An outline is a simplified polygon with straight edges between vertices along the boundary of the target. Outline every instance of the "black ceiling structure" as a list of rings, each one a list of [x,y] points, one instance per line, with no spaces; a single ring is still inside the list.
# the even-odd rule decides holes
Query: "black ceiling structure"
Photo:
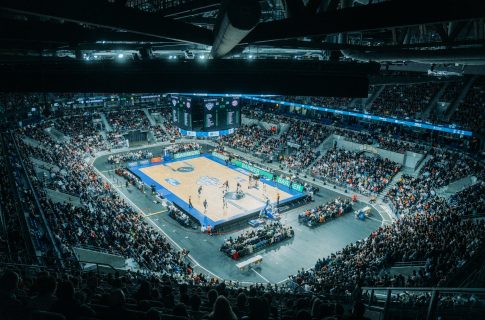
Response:
[[[379,66],[389,68],[411,64],[423,65],[424,70],[437,66],[445,68],[459,64],[464,73],[474,73],[485,64],[485,7],[482,0],[225,0],[71,0],[0,0],[0,73],[1,90],[53,90],[108,91],[109,85],[97,79],[118,83],[111,91],[150,91],[241,92],[313,95],[364,96],[369,77],[377,74]],[[61,76],[73,84],[69,85],[55,79]]]
[[[398,0],[379,3],[374,5],[351,7],[329,12],[313,15],[303,15],[293,18],[270,22],[260,23],[253,33],[243,40],[243,43],[250,43],[289,39],[294,38],[370,30],[395,27],[408,27],[428,23],[437,23],[480,18],[485,17],[485,8],[483,2],[472,0],[455,1],[451,0],[433,1],[418,1],[414,0],[402,1]]]
[[[0,64],[1,78],[10,80],[4,82],[0,89],[7,92],[27,91],[84,92],[88,87],[90,92],[166,92],[255,94],[326,95],[360,97],[366,96],[369,84],[367,75],[379,71],[379,65],[375,63],[347,63],[309,62],[263,61],[213,60],[203,64],[193,61],[180,61],[173,63],[167,61],[133,62],[122,64],[111,61],[100,61],[87,64],[82,61],[56,61],[52,61],[18,63],[14,65]]]

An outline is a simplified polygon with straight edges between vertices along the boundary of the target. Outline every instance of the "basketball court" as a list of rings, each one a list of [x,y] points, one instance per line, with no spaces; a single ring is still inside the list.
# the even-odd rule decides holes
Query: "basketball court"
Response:
[[[279,203],[283,204],[304,196],[304,194],[277,183],[261,178],[256,186],[254,182],[250,185],[250,172],[231,164],[227,165],[221,160],[209,154],[205,154],[176,160],[131,167],[129,167],[130,171],[136,175],[148,185],[155,187],[156,192],[173,203],[196,219],[204,226],[211,225],[212,227],[253,214],[266,207],[268,203],[275,204],[279,194]],[[207,207],[203,206],[206,201]]]

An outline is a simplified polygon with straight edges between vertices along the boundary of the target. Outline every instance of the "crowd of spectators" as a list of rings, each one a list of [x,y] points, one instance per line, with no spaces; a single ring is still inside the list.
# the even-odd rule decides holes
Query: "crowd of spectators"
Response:
[[[95,121],[100,123],[100,117],[98,113],[85,112],[78,115],[73,115],[60,117],[55,119],[54,123],[54,127],[66,135],[73,137],[78,137],[76,136],[86,137],[92,135],[101,127],[95,125]]]
[[[402,129],[402,127],[372,123],[366,123],[364,127],[359,125],[358,131],[355,127],[348,128],[343,120],[338,118],[332,117],[331,125],[318,122],[315,117],[311,119],[308,118],[307,122],[293,118],[289,114],[284,115],[277,113],[268,106],[257,104],[250,107],[258,107],[261,109],[255,110],[251,109],[246,111],[247,116],[254,119],[262,119],[271,123],[280,123],[289,124],[295,122],[303,127],[310,123],[324,129],[325,135],[336,134],[342,136],[347,140],[359,143],[371,145],[392,151],[402,153],[406,151],[410,151],[418,153],[422,153],[429,148],[429,136],[412,131]],[[282,146],[287,146],[287,137],[284,133],[280,138],[271,139],[261,146],[257,153],[264,155],[272,154],[277,157]],[[447,145],[449,141],[445,140],[439,144]],[[321,112],[316,115],[321,115]]]
[[[324,204],[321,204],[314,208],[310,209],[306,209],[305,212],[299,214],[299,222],[304,223],[310,227],[320,225],[330,220],[343,215],[343,214],[351,212],[352,208],[351,200],[348,198],[343,199],[339,197]]]
[[[26,119],[33,116],[38,116],[44,113],[48,109],[46,105],[45,94],[39,93],[0,93],[0,110],[2,110],[2,113],[5,118],[13,123],[17,123]],[[37,111],[33,112],[33,107]]]
[[[58,247],[65,258],[73,258],[71,246],[87,244],[113,251],[134,259],[140,267],[166,275],[150,278],[149,290],[141,289],[140,297],[131,290],[134,283],[146,288],[136,276],[116,277],[103,282],[106,291],[100,290],[92,278],[71,278],[68,282],[59,275],[43,275],[24,283],[15,272],[5,272],[0,279],[0,315],[16,316],[40,308],[61,313],[71,320],[80,315],[104,318],[114,315],[122,319],[132,316],[128,310],[150,313],[141,300],[153,300],[147,305],[161,307],[152,314],[192,315],[185,290],[178,296],[172,287],[178,286],[169,276],[182,276],[190,282],[208,284],[194,291],[211,289],[211,281],[201,274],[195,274],[181,252],[177,252],[162,235],[150,227],[133,208],[127,205],[84,159],[100,150],[90,144],[88,132],[66,144],[54,141],[43,131],[50,123],[16,130],[16,137],[8,142],[7,154],[14,153],[13,143],[17,144]],[[393,205],[403,213],[397,222],[381,227],[366,238],[318,261],[312,270],[299,272],[291,279],[312,291],[328,293],[343,293],[351,291],[356,285],[397,286],[443,286],[468,261],[473,258],[484,239],[485,223],[481,221],[463,220],[463,216],[483,209],[483,182],[475,185],[451,198],[449,202],[437,196],[435,190],[468,175],[483,177],[483,166],[462,154],[440,151],[435,151],[416,179],[405,174],[387,194]],[[399,170],[399,165],[388,160],[337,149],[328,151],[311,169],[314,174],[362,191],[380,192]],[[293,229],[276,222],[245,233],[235,239],[227,238],[220,250],[236,259],[294,235]],[[314,149],[329,133],[313,122],[290,123],[290,129],[280,141],[302,145],[298,151]],[[47,183],[37,178],[31,158],[39,159],[60,169],[50,172],[50,180],[60,187],[60,191],[78,196],[82,204],[55,203],[47,198],[43,190]],[[224,298],[210,300],[204,313],[199,315],[218,319],[220,304],[225,304],[225,314],[237,314],[246,308],[249,316],[252,308],[245,303],[241,304],[224,302]],[[400,262],[426,261],[425,266],[410,277],[390,276],[382,271],[385,267]],[[12,234],[0,235],[0,248],[6,237],[14,245],[25,241],[18,234],[16,216],[11,215]],[[2,208],[14,214],[16,203],[4,199],[15,199],[12,190],[1,186]],[[337,202],[316,209],[307,216],[316,215],[319,221],[323,211],[339,214],[342,209]],[[0,172],[8,174],[9,159],[0,154]],[[262,290],[256,288],[255,294],[270,311],[271,302],[262,299]],[[181,146],[176,152],[198,149],[197,143]],[[26,135],[42,144],[37,147],[22,141]],[[225,289],[219,284],[215,291],[222,296]],[[32,192],[21,190],[26,198],[32,199]],[[111,314],[96,304],[105,304]],[[60,129],[65,128],[68,123],[60,121]],[[130,306],[126,304],[126,296],[132,298]],[[57,285],[57,298],[52,294]],[[76,133],[65,130],[71,137]],[[38,300],[37,294],[47,295]],[[296,157],[308,157],[295,153]],[[18,162],[12,162],[16,167],[20,166]],[[175,303],[177,296],[181,305]],[[235,297],[233,292],[226,294]]]
[[[290,148],[286,154],[282,156],[280,161],[285,168],[292,169],[304,169],[314,161],[320,154],[316,149],[323,141],[327,137],[330,135],[330,131],[325,127],[312,122],[293,120],[289,123],[290,125],[288,131],[283,135],[286,143]]]
[[[290,238],[294,237],[294,231],[292,227],[284,225],[279,222],[269,222],[254,230],[249,230],[244,232],[234,239],[235,238],[230,237],[226,239],[220,249],[223,252],[228,256],[235,260],[263,249],[267,247]]]
[[[462,80],[458,80],[460,81],[455,81],[449,82],[447,87],[443,94],[439,100],[444,102],[451,103],[456,99],[463,89],[465,82]]]
[[[484,110],[485,100],[485,80],[482,78],[478,78],[469,90],[464,99],[458,107],[458,108],[451,116],[450,122],[458,124],[462,127],[472,130],[474,133],[483,134],[485,133],[485,114]]]
[[[107,118],[111,126],[114,131],[119,133],[124,132],[131,130],[149,130],[150,126],[149,120],[145,114],[142,109],[128,109],[124,110],[120,110],[107,113]]]
[[[201,146],[197,142],[193,142],[191,143],[180,143],[173,145],[171,151],[173,154],[190,151],[201,150]]]
[[[251,125],[242,125],[241,127],[237,128],[234,134],[228,135],[221,138],[222,142],[226,145],[230,147],[239,149],[246,152],[253,152],[258,150],[263,146],[263,142],[270,138],[274,134],[274,130],[269,130],[261,128],[258,124]]]
[[[315,106],[331,108],[336,109],[348,109],[352,101],[352,98],[344,97],[328,97],[306,96],[285,96],[279,97],[283,100],[290,102],[295,102],[295,103],[315,105]]]
[[[116,175],[125,179],[125,187],[133,186],[143,193],[147,192],[146,191],[146,186],[144,182],[139,178],[132,173],[127,169],[123,167],[120,167],[114,170]]]
[[[258,148],[255,152],[256,155],[260,157],[278,159],[280,162],[283,158],[282,154],[286,147],[286,138],[283,136],[278,138],[274,137],[268,140]]]
[[[99,114],[93,113],[84,113],[80,115],[73,115],[57,118],[54,122],[55,128],[69,137],[71,143],[78,145],[82,144],[86,149],[85,151],[107,150],[109,146],[108,142],[106,141],[98,131],[101,124]],[[95,121],[100,125],[95,126]]]
[[[388,159],[382,158],[376,155],[369,155],[363,152],[354,152],[342,149],[333,148],[329,150],[310,168],[312,175],[329,181],[336,184],[364,193],[369,192],[378,193],[382,191],[400,169],[400,165]]]
[[[49,122],[44,122],[38,124],[34,126],[30,125],[23,127],[20,129],[22,133],[24,136],[36,141],[41,141],[50,139],[49,135],[46,132],[46,130],[52,127],[51,123]],[[32,131],[31,128],[35,128]]]
[[[165,129],[169,130],[170,134],[167,134],[160,122],[169,119],[173,109],[169,108],[151,107],[153,108],[146,108],[151,115],[155,122],[155,124],[151,125],[150,129],[153,133],[156,142],[160,142],[169,141],[174,136],[172,135],[179,136],[178,131],[174,130],[173,125],[167,124]]]
[[[64,256],[70,256],[69,248],[79,244],[87,244],[118,252],[127,257],[131,257],[143,268],[155,271],[186,274],[187,266],[182,260],[179,252],[175,251],[164,237],[145,222],[138,213],[124,202],[110,187],[108,183],[104,182],[84,159],[84,154],[79,151],[83,145],[63,144],[56,144],[48,140],[42,140],[43,148],[37,148],[24,144],[21,150],[25,163],[30,163],[29,157],[38,157],[44,161],[58,166],[63,173],[56,176],[57,184],[62,186],[61,192],[78,196],[82,206],[77,206],[67,203],[54,203],[43,194],[41,181],[35,179],[36,189],[40,192],[41,203],[46,217]],[[31,170],[31,176],[35,177],[35,172]],[[22,139],[17,139],[20,145]]]
[[[390,139],[387,139],[379,137],[377,146],[380,148],[391,151],[403,154],[407,151],[409,151],[421,154],[425,154],[427,150],[428,149],[424,146],[409,142],[402,141]]]
[[[319,259],[312,270],[299,272],[293,277],[294,281],[301,285],[306,284],[316,291],[334,294],[342,294],[346,292],[352,292],[356,285],[369,286],[399,287],[406,286],[444,286],[455,273],[476,254],[478,249],[483,245],[485,226],[484,221],[461,220],[461,212],[457,212],[442,203],[436,212],[424,211],[404,216],[393,224],[381,227],[366,238],[349,245],[343,249],[325,258]],[[396,262],[412,262],[414,261],[426,261],[425,266],[409,277],[400,276],[391,276],[382,270]]]
[[[169,139],[174,139],[180,137],[181,135],[175,123],[173,122],[171,108],[164,108],[160,111],[160,115],[163,122],[163,126],[164,126],[167,133],[167,136],[171,138]]]
[[[41,270],[34,268],[28,270],[15,268],[6,270],[2,268],[0,272],[0,317],[7,320],[30,319],[60,319],[73,320],[84,319],[157,320],[165,319],[176,320],[235,320],[239,319],[256,320],[282,319],[286,320],[325,319],[369,319],[364,317],[365,307],[361,300],[356,299],[351,310],[345,310],[341,302],[337,302],[319,295],[287,294],[277,285],[266,285],[258,284],[245,288],[234,282],[223,282],[216,279],[207,279],[201,273],[194,281],[182,282],[167,275],[159,276],[129,272],[110,274],[82,273],[67,271],[59,272],[55,269]],[[203,282],[204,286],[196,285]]]
[[[461,209],[464,215],[480,215],[485,213],[485,181],[479,181],[474,184],[451,196],[449,200],[450,206]]]
[[[127,140],[123,135],[123,134],[116,132],[107,132],[106,135],[110,151],[112,149],[123,148],[128,146],[127,141]]]
[[[382,91],[372,104],[370,109],[370,113],[379,115],[394,116],[400,118],[416,118],[418,113],[422,112],[428,105],[433,96],[436,94],[443,84],[440,82],[425,82],[427,83],[412,84],[386,85]]]
[[[436,210],[432,205],[437,203],[435,199],[438,189],[445,186],[459,179],[472,175],[483,177],[484,171],[483,166],[462,154],[443,151],[436,151],[421,169],[417,178],[406,174],[401,176],[399,180],[391,188],[387,194],[395,211],[400,214],[411,214],[425,210]]]
[[[125,162],[141,160],[150,159],[153,157],[153,153],[147,150],[138,150],[136,151],[132,151],[120,153],[109,155],[107,161],[111,164],[117,164]]]

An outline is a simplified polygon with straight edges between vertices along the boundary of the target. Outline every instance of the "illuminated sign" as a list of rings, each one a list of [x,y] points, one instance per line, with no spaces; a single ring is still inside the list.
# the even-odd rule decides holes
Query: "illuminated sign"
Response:
[[[326,112],[355,117],[378,121],[385,122],[407,126],[420,128],[466,136],[472,136],[473,134],[471,131],[456,129],[456,126],[445,126],[429,123],[425,123],[407,120],[377,116],[370,114],[364,114],[356,112],[342,110],[338,110],[325,107],[320,107],[312,105],[303,104],[292,102],[262,98],[256,96],[244,95],[242,97],[252,100],[283,105],[300,107],[306,109]]]

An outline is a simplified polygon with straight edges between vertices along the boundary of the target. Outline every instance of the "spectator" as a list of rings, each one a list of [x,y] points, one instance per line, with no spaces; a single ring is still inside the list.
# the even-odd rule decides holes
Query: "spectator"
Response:
[[[22,304],[20,300],[18,300],[15,293],[19,285],[20,280],[19,275],[15,272],[11,271],[7,271],[3,273],[0,279],[0,318],[8,320],[20,319],[25,316],[22,310]]]
[[[38,295],[30,299],[28,306],[32,310],[48,311],[52,306],[56,300],[54,293],[56,289],[56,281],[54,277],[49,274],[45,274],[38,277],[37,281],[37,285]]]
[[[219,296],[216,300],[213,307],[213,311],[208,315],[208,319],[215,320],[237,320],[237,318],[232,309],[228,300],[223,296]]]
[[[75,299],[75,292],[74,287],[71,281],[63,281],[58,285],[56,294],[57,300],[51,305],[50,311],[62,314],[66,317],[66,320],[73,320],[78,319],[83,316],[90,317],[95,316],[95,312],[89,307],[85,305],[83,305]]]

